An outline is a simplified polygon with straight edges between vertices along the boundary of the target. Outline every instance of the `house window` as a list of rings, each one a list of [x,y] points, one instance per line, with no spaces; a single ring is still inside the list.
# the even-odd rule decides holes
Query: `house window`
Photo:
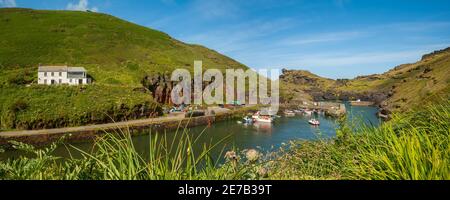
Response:
[[[72,83],[72,79],[69,79],[69,82]]]
[[[47,79],[44,79],[44,84],[47,84]]]
[[[63,83],[62,82],[61,78],[60,80],[59,78],[59,84]]]
[[[54,76],[54,72],[51,72],[51,76],[53,77]]]
[[[59,76],[61,77],[62,76],[62,72],[59,72]]]

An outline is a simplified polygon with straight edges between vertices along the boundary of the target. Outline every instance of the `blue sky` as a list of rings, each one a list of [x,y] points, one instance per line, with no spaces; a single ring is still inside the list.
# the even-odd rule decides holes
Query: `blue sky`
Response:
[[[418,61],[423,54],[450,46],[450,1],[446,0],[279,0],[195,0],[189,1],[171,0],[6,0],[0,0],[0,6],[37,8],[35,9],[61,9],[83,10],[88,9],[110,14],[138,24],[163,31],[175,38],[190,43],[201,44],[233,58],[253,68],[284,68],[308,70],[319,75],[332,78],[351,78],[356,76],[384,72],[397,65]]]

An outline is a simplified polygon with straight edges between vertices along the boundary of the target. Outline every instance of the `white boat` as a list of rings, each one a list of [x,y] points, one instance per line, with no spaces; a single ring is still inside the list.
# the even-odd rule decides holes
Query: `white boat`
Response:
[[[303,112],[303,110],[294,110],[294,113],[297,114],[302,114]]]
[[[294,117],[296,115],[295,112],[287,110],[287,111],[284,112],[284,115],[287,117]]]
[[[255,113],[252,117],[253,121],[256,122],[272,123],[277,117],[276,115],[271,115],[270,112],[259,112]]]
[[[312,119],[307,122],[310,122],[308,123],[312,125],[319,126],[320,125],[320,121],[315,119]]]
[[[304,113],[305,115],[309,115],[308,116],[313,114],[313,111],[307,110],[305,110]]]
[[[272,117],[270,116],[263,116],[262,115],[258,116],[255,120],[256,122],[271,123],[274,121]]]
[[[252,114],[252,119],[256,120],[260,115],[260,112],[255,113],[253,116]]]
[[[248,117],[244,117],[243,119],[243,123],[248,124],[254,123],[253,122],[254,119],[250,117],[246,116]]]

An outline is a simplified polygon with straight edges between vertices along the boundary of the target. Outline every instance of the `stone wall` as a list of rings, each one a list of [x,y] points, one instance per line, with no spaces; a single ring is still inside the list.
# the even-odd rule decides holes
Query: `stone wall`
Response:
[[[134,136],[138,135],[168,131],[170,131],[198,126],[207,126],[219,121],[229,120],[244,115],[246,111],[234,111],[227,113],[222,113],[215,116],[206,116],[173,120],[168,121],[144,124],[122,127],[112,127],[108,129],[80,129],[76,131],[56,132],[49,130],[49,133],[29,134],[24,134],[22,135],[18,134],[11,136],[0,135],[0,146],[10,148],[10,144],[9,141],[16,141],[37,146],[43,146],[59,140],[60,138],[65,137],[65,142],[81,142],[93,140],[93,139],[106,133],[114,133],[118,134],[122,131],[129,132]]]

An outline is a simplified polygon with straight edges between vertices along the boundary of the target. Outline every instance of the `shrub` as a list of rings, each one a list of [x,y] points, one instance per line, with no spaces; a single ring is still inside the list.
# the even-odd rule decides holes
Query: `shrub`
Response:
[[[14,113],[20,112],[21,111],[25,111],[28,107],[28,103],[25,101],[21,99],[18,100],[17,100],[10,106],[9,110]]]

